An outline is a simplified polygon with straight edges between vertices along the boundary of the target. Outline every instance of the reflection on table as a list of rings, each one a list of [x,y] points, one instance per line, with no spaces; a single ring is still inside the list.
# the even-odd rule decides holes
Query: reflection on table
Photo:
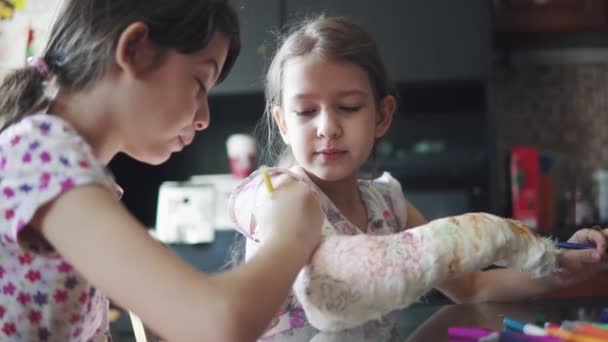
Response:
[[[508,316],[525,322],[534,322],[541,315],[551,322],[559,323],[565,320],[580,320],[599,321],[599,315],[602,309],[608,308],[608,297],[576,297],[570,298],[542,300],[517,303],[493,303],[473,304],[433,305],[420,303],[394,313],[381,322],[377,322],[338,333],[322,333],[308,325],[284,333],[268,341],[347,341],[351,342],[366,341],[447,341],[448,326],[457,326],[480,327],[496,330],[503,330],[503,317]]]

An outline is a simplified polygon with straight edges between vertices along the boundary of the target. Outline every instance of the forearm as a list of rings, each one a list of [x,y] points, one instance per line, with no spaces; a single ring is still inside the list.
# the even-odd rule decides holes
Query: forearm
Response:
[[[479,291],[475,302],[485,302],[492,301],[496,302],[511,301],[517,301],[532,298],[544,294],[558,287],[550,280],[551,275],[537,278],[533,278],[530,274],[509,269],[496,269],[483,272],[477,272],[479,279],[475,281],[478,283],[477,287]]]
[[[288,246],[282,243],[267,242],[259,250],[255,256],[245,263],[231,271],[218,274],[212,277],[216,288],[223,298],[229,302],[230,310],[238,324],[235,328],[239,331],[239,341],[253,340],[259,337],[268,326],[271,320],[275,316],[281,305],[285,300],[298,273],[307,261],[309,254],[302,248],[296,248],[292,245]]]
[[[533,298],[558,288],[556,284],[549,276],[534,278],[528,273],[521,272],[510,269],[493,269],[483,272],[473,272],[454,279],[447,280],[436,288],[456,303],[504,302],[516,301]]]

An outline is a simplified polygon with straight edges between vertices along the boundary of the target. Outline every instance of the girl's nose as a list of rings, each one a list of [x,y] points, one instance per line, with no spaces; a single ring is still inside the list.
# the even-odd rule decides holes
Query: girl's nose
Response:
[[[194,118],[193,126],[196,131],[201,131],[205,129],[209,126],[210,118],[210,116],[208,102],[205,100],[197,112]]]
[[[339,123],[330,113],[326,111],[322,111],[318,117],[318,125],[317,132],[318,136],[329,139],[333,139],[337,138],[342,134],[342,130]]]

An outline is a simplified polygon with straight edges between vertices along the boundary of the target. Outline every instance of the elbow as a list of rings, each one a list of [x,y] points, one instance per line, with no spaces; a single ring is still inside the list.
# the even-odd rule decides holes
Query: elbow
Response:
[[[472,304],[482,302],[482,300],[476,296],[470,293],[460,293],[457,295],[448,296],[452,301],[455,304]]]
[[[240,303],[235,300],[228,300],[223,309],[221,309],[222,312],[218,318],[217,333],[213,338],[219,341],[239,342],[244,341],[256,341],[262,334],[266,326],[258,326],[259,317],[252,317],[252,312],[251,308],[247,308],[242,302]]]
[[[256,329],[251,329],[251,317],[247,317],[247,311],[240,305],[233,300],[223,300],[225,301],[213,303],[207,303],[203,314],[199,315],[194,314],[193,316],[202,317],[208,317],[206,323],[198,320],[192,322],[187,326],[192,329],[182,329],[178,333],[167,340],[186,341],[205,341],[240,342],[256,341],[261,336],[262,332]],[[213,308],[213,316],[208,316],[210,308]]]

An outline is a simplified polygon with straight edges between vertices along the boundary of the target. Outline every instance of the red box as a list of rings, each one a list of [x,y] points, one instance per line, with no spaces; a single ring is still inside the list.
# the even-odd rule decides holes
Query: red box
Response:
[[[511,150],[510,167],[511,173],[511,190],[512,196],[513,218],[522,222],[527,226],[533,229],[538,229],[539,225],[540,205],[539,178],[540,178],[539,161],[539,152],[537,147],[513,147]]]

